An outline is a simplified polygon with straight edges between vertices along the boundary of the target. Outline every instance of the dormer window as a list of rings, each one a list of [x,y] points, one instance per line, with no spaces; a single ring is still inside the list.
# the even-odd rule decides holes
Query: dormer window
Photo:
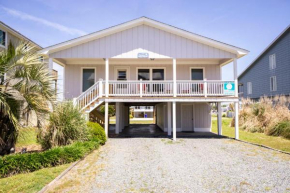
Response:
[[[1,30],[0,31],[0,46],[6,47],[6,32],[5,32]]]

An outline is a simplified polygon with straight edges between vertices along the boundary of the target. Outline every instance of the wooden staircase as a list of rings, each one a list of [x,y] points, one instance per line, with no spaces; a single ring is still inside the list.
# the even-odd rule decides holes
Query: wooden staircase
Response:
[[[102,98],[103,94],[103,84],[102,80],[101,80],[97,82],[84,92],[78,97],[74,99],[74,104],[79,107],[81,111],[88,114],[95,110],[98,107],[104,102],[104,99]]]
[[[90,117],[90,121],[95,122],[96,122],[102,126],[103,128],[105,123],[105,118],[103,114],[97,109],[99,108],[94,109],[92,112],[91,110]]]

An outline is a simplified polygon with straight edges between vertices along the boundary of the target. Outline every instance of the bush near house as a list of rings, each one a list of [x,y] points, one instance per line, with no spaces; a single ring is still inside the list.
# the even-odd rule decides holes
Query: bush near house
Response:
[[[104,130],[102,126],[97,123],[92,122],[88,122],[87,124],[88,128],[88,139],[91,140],[95,141],[99,141],[101,145],[104,145],[107,139],[106,140],[106,135]]]
[[[0,157],[0,178],[5,177],[17,174],[22,173],[32,172],[44,168],[51,167],[63,164],[70,163],[82,158],[93,150],[99,147],[99,141],[87,141],[85,142],[77,142],[71,145],[66,146],[62,147],[56,147],[46,151],[38,153],[17,154]]]
[[[49,122],[46,128],[42,129],[39,134],[39,141],[43,149],[48,149],[57,146],[62,146],[71,144],[76,141],[82,141],[87,140],[87,127],[85,118],[78,108],[74,106],[72,101],[65,101],[58,104],[52,113],[50,113]]]
[[[242,100],[242,109],[240,110],[239,119],[240,128],[250,132],[257,132],[264,133],[268,135],[281,136],[290,139],[290,113],[289,108],[290,98],[283,96],[278,96],[271,98],[263,97],[257,102],[247,99]],[[234,118],[231,124],[234,125]]]

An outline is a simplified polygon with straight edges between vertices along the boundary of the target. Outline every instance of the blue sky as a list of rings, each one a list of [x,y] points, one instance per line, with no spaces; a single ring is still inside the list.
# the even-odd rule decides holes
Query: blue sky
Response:
[[[128,21],[139,17],[144,16],[196,33],[249,50],[250,54],[238,60],[238,73],[242,72],[280,32],[284,30],[290,23],[290,0],[250,0],[246,1],[224,0],[183,1],[181,0],[157,0],[147,1],[129,0],[125,1],[119,0],[115,1],[107,0],[84,0],[80,1],[66,0],[5,0],[0,0],[0,19],[5,23],[44,47],[58,43],[92,32]],[[232,79],[232,65],[227,65],[223,70],[223,79]]]

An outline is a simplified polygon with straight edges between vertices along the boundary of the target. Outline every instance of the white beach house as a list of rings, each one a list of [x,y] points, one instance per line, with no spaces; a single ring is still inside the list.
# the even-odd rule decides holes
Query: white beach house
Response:
[[[64,66],[64,99],[73,99],[80,109],[93,119],[99,113],[92,113],[101,105],[105,105],[105,129],[107,136],[109,131],[108,116],[108,104],[116,105],[116,124],[115,131],[117,135],[129,124],[129,106],[154,106],[156,125],[169,135],[176,139],[176,132],[188,131],[201,132],[211,132],[211,108],[210,103],[217,103],[219,111],[218,131],[221,135],[221,102],[235,102],[235,108],[238,109],[237,59],[246,55],[248,51],[244,49],[224,43],[196,34],[144,17],[131,21],[68,41],[42,49],[39,53],[49,58],[49,68],[51,69],[54,62]],[[234,80],[221,80],[221,67],[233,62],[233,70]],[[238,125],[236,120],[236,138],[238,138]]]

